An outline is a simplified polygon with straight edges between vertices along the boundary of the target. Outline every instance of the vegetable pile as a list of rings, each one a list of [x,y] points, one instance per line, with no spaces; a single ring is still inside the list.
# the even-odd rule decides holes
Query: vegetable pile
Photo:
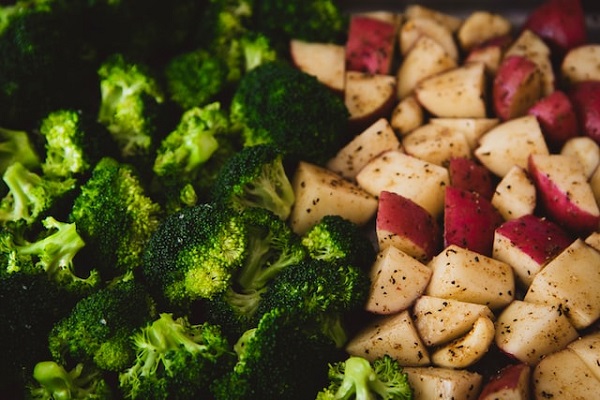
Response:
[[[505,394],[574,397],[597,393],[600,385],[598,320],[600,316],[600,73],[600,45],[589,43],[580,2],[549,0],[531,12],[522,27],[497,14],[478,10],[463,19],[415,4],[399,12],[348,13],[334,0],[285,1],[281,0],[18,0],[0,6],[0,279],[0,391],[15,399],[363,399],[494,398]],[[566,364],[569,375],[557,373]]]

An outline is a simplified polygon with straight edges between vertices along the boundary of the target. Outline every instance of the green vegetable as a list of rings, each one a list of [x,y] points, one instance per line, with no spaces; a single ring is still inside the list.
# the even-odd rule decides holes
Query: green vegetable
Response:
[[[104,400],[111,399],[112,395],[110,387],[102,375],[100,371],[94,368],[90,368],[81,363],[77,364],[72,370],[68,371],[61,365],[53,361],[41,361],[35,365],[33,372],[33,377],[37,382],[38,385],[30,388],[29,398],[39,400],[55,400],[59,399],[82,400]]]

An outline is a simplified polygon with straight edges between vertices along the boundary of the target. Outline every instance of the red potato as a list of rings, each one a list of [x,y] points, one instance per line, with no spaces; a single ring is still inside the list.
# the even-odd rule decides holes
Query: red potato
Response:
[[[530,12],[522,28],[527,29],[535,33],[548,43],[557,54],[561,56],[571,49],[587,42],[587,34],[585,17],[583,8],[580,0],[548,0]]]
[[[520,117],[526,114],[529,108],[535,104],[543,95],[541,74],[536,64],[525,56],[510,56],[503,59],[499,66],[493,81],[492,93],[493,105],[494,110],[497,116],[504,121]]]
[[[504,220],[488,199],[475,192],[449,186],[445,190],[444,230],[443,234],[444,246],[455,245],[491,257],[494,241],[494,231]]]
[[[293,64],[299,69],[304,72],[314,76],[321,82],[336,92],[341,94],[344,90],[345,80],[345,46],[329,43],[322,43],[310,42],[299,40],[290,40],[290,54]]]
[[[350,20],[346,45],[346,66],[349,71],[353,71],[366,72],[374,74],[390,74],[396,41],[396,24],[377,18],[357,14],[351,16]]]
[[[583,81],[573,85],[568,92],[570,99],[573,104],[574,109],[577,116],[582,133],[590,137],[600,144],[600,81]]]
[[[560,149],[568,140],[579,135],[579,129],[577,117],[572,103],[567,94],[562,91],[558,90],[542,98],[529,108],[528,114],[536,116],[542,130],[546,142],[551,150],[556,151]]]
[[[524,363],[512,364],[502,369],[485,384],[479,396],[478,400],[526,400],[530,398],[530,388],[531,366]]]
[[[600,212],[591,186],[588,181],[583,168],[580,163],[575,157],[555,154],[546,155],[538,154],[533,154],[529,157],[528,168],[532,180],[536,188],[539,206],[546,216],[569,231],[579,235],[587,235],[597,230],[600,225]]]
[[[394,246],[420,261],[425,262],[430,260],[440,249],[440,230],[437,222],[428,211],[411,200],[399,194],[388,191],[382,191],[379,196],[378,208],[376,218],[376,232],[379,248],[384,249],[390,246]]]
[[[495,191],[495,186],[492,173],[488,169],[477,163],[474,159],[465,157],[457,157],[451,159],[448,164],[448,168],[450,181],[450,186],[460,189],[467,190],[479,193],[482,197],[491,200]]]
[[[372,74],[364,72],[351,71],[347,71],[346,76],[344,100],[350,114],[349,122],[351,126],[348,128],[354,132],[358,132],[362,131],[372,124],[378,119],[382,117],[388,117],[392,111],[396,103],[396,91],[397,82],[396,77],[382,74]]]

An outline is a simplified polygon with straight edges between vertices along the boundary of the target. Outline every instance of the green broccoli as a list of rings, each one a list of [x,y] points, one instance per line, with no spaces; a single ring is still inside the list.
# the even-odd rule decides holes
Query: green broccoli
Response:
[[[76,188],[77,181],[73,178],[57,179],[42,175],[28,169],[18,161],[14,161],[6,170],[3,175],[3,179],[10,191],[0,200],[0,224],[6,225],[11,222],[23,221],[25,225],[30,226],[44,218],[58,208],[58,204],[62,204],[62,200],[70,200],[69,194],[73,194]]]
[[[108,400],[113,398],[113,394],[109,385],[99,369],[87,366],[82,363],[77,364],[74,368],[68,371],[61,365],[53,361],[40,361],[35,366],[33,372],[33,377],[37,383],[29,388],[28,398],[34,400],[52,400],[59,399],[82,400]]]
[[[107,58],[98,69],[98,77],[100,82],[101,98],[97,118],[111,133],[119,148],[122,156],[129,159],[143,157],[153,153],[156,147],[160,116],[160,106],[165,100],[164,91],[148,65],[132,61],[118,52]]]
[[[413,391],[408,382],[407,376],[398,362],[389,355],[385,355],[370,362],[364,358],[357,356],[350,356],[345,360],[331,364],[328,373],[330,384],[316,395],[316,400],[374,400],[378,399],[397,400],[411,400],[413,396]]]
[[[56,179],[65,179],[73,177],[80,177],[90,171],[100,158],[107,155],[117,156],[116,145],[113,145],[111,136],[95,119],[91,114],[81,110],[67,109],[61,109],[50,113],[42,119],[39,128],[39,132],[44,141],[45,149],[45,158],[41,166],[44,175]]]
[[[269,289],[264,295],[258,311],[259,315],[276,308],[283,308],[289,312],[304,315],[305,321],[310,321],[314,328],[331,338],[340,348],[346,343],[348,336],[345,324],[347,317],[363,309],[370,290],[370,279],[366,270],[351,264],[332,263],[316,259],[308,258],[297,264],[291,265],[274,278]]]
[[[212,385],[211,390],[216,400],[277,399],[281,398],[302,400],[313,397],[326,383],[327,369],[328,363],[341,359],[340,350],[335,347],[330,339],[316,332],[305,329],[302,318],[281,309],[273,309],[263,315],[255,327],[248,330],[241,335],[234,346],[238,358],[233,368],[221,377],[216,379]]]
[[[135,363],[119,374],[119,386],[125,398],[132,399],[179,399],[204,398],[209,394],[208,388],[213,380],[231,367],[234,360],[233,351],[222,332],[219,326],[207,323],[191,324],[187,317],[174,318],[171,313],[161,313],[157,319],[147,326],[133,333],[133,344],[137,354]]]
[[[61,364],[67,365],[73,363],[92,363],[101,370],[118,372],[131,365],[135,359],[135,352],[130,337],[135,331],[155,318],[157,314],[155,302],[144,285],[136,280],[123,278],[113,282],[78,301],[69,314],[56,322],[48,336],[48,345],[53,360]]]
[[[262,144],[243,148],[226,162],[221,169],[214,183],[211,193],[212,201],[227,205],[238,210],[255,207],[267,209],[285,221],[290,213],[295,199],[295,195],[290,181],[285,170],[283,156],[273,144]]]
[[[302,236],[302,244],[306,247],[309,254],[313,258],[333,263],[346,263],[355,265],[361,268],[369,268],[375,260],[376,254],[374,245],[363,228],[339,215],[326,215],[306,232]]]
[[[23,167],[30,170],[34,170],[41,165],[41,159],[38,150],[27,131],[19,130],[15,130],[0,127],[0,174],[3,174],[9,166],[15,162],[20,162]]]
[[[340,146],[348,141],[346,130],[349,114],[343,100],[314,77],[281,60],[264,63],[254,68],[243,76],[233,96],[230,106],[230,115],[233,123],[240,125],[243,132],[244,144],[248,146],[265,143],[272,143],[280,149],[285,158],[291,162],[301,160],[317,163],[323,163],[336,153]]]
[[[84,250],[97,264],[98,271],[105,281],[132,270],[141,265],[142,253],[147,241],[159,225],[163,215],[160,205],[148,196],[146,188],[133,166],[105,156],[94,167],[88,180],[79,187],[79,193],[75,198],[68,220],[74,223],[87,245]]]

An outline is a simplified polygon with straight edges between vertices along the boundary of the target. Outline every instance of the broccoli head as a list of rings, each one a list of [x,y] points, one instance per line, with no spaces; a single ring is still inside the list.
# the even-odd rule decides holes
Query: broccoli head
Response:
[[[334,155],[341,145],[347,141],[346,130],[349,114],[343,100],[314,77],[281,60],[264,63],[254,68],[243,76],[233,96],[230,107],[231,120],[242,127],[245,145],[250,146],[263,143],[272,143],[280,149],[286,158],[317,163],[322,163]]]
[[[10,165],[17,161],[21,163],[26,169],[33,170],[37,168],[41,165],[41,159],[37,150],[27,131],[9,129],[0,127],[0,173],[3,174]]]
[[[69,219],[76,224],[78,231],[87,245],[84,251],[96,261],[99,273],[105,281],[132,270],[141,265],[141,259],[144,247],[152,234],[157,228],[162,218],[162,210],[159,204],[147,195],[147,190],[133,166],[105,156],[94,167],[88,180],[81,185],[70,212]]]
[[[387,354],[370,362],[364,358],[352,355],[345,360],[331,364],[328,373],[330,384],[318,393],[316,399],[321,400],[351,399],[362,400],[384,399],[395,400],[412,400],[413,392],[407,380],[407,375],[397,361]]]
[[[74,400],[107,400],[113,398],[111,389],[104,377],[101,371],[93,367],[87,366],[82,363],[77,364],[74,368],[68,371],[60,364],[53,361],[40,361],[35,366],[33,372],[33,377],[36,383],[29,388],[28,398],[39,400],[67,399]]]
[[[92,363],[98,368],[107,371],[120,371],[132,364],[135,359],[135,352],[130,337],[136,330],[145,325],[156,317],[156,305],[145,286],[133,279],[122,279],[111,283],[78,301],[69,314],[56,322],[48,336],[48,344],[53,360],[66,366],[72,363]]]
[[[285,221],[290,213],[295,199],[295,195],[290,181],[286,173],[282,154],[273,144],[260,144],[243,148],[226,162],[217,176],[212,191],[212,200],[221,204],[226,204],[238,210],[255,207],[269,210]]]
[[[230,368],[234,360],[233,351],[222,332],[219,326],[207,323],[193,324],[185,317],[174,318],[171,313],[161,313],[157,319],[134,333],[132,339],[137,353],[135,363],[119,374],[119,386],[125,398],[136,399],[178,399],[205,398],[209,393],[208,387],[214,379]]]

